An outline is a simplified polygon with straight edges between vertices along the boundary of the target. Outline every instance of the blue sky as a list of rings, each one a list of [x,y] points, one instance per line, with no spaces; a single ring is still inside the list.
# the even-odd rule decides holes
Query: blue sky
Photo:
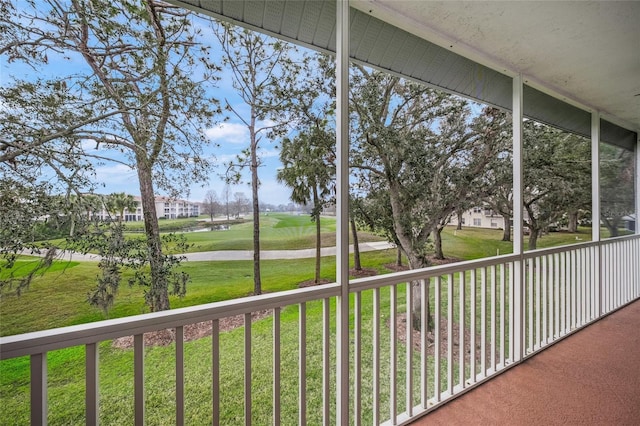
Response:
[[[209,158],[216,158],[211,163],[217,166],[208,171],[209,181],[204,184],[199,183],[190,185],[189,194],[183,194],[183,198],[193,201],[202,201],[207,191],[212,188],[221,199],[225,184],[219,175],[227,169],[224,164],[234,159],[244,149],[248,148],[249,138],[248,129],[231,113],[225,113],[229,120],[216,126],[202,130],[213,144],[205,149],[205,155]],[[0,85],[10,84],[12,76],[29,79],[43,76],[68,75],[70,70],[76,73],[89,69],[79,56],[64,57],[51,54],[47,65],[35,70],[19,62],[6,63],[6,57],[0,57]],[[259,197],[261,202],[278,205],[289,203],[290,190],[277,182],[276,175],[278,167],[280,167],[279,152],[276,148],[276,142],[263,138],[260,151],[262,163],[259,174],[261,184]],[[124,192],[139,196],[138,182],[136,171],[122,164],[113,162],[95,165],[95,181],[98,186],[97,193]],[[231,74],[227,69],[217,75],[220,77],[216,87],[207,88],[208,93],[223,103],[226,99],[237,112],[248,110],[232,87]],[[195,16],[194,23],[212,43],[218,43],[207,23]],[[231,193],[244,192],[248,198],[251,194],[247,170],[243,174],[243,183],[232,186]],[[122,158],[121,154],[99,148],[99,153],[117,158]],[[85,145],[88,152],[97,153],[94,142],[88,140]],[[220,58],[213,58],[217,64],[222,65]],[[211,52],[219,52],[219,48],[214,47]]]

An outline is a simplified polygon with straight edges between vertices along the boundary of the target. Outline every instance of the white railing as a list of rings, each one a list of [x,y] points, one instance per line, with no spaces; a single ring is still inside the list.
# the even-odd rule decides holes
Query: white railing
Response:
[[[352,299],[349,344],[351,357],[350,374],[350,416],[353,424],[404,424],[487,379],[563,337],[640,296],[640,235],[529,252],[522,255],[508,255],[354,280],[349,284]],[[143,424],[155,406],[144,406],[147,399],[144,333],[173,328],[176,337],[170,377],[175,401],[169,423],[258,424],[316,423],[333,424],[336,411],[335,300],[341,291],[337,283],[321,286],[229,301],[0,338],[0,359],[30,356],[30,415],[32,424],[45,424],[49,415],[57,424],[56,413],[48,413],[47,354],[77,346],[85,346],[85,424],[97,424],[100,417],[99,366],[100,343],[124,336],[133,336],[133,404],[120,402],[137,424]],[[205,321],[211,322],[211,345],[205,350],[210,369],[194,378],[191,374],[190,353],[203,350],[183,341],[184,326]],[[203,407],[184,409],[190,402],[185,384],[187,375],[198,383],[207,383],[212,398]],[[242,314],[245,323],[240,336],[220,331],[221,319]],[[411,308],[417,298],[430,301],[433,332],[428,332],[425,302],[415,314]],[[271,310],[270,317],[252,326],[251,312]],[[224,355],[240,346],[243,356],[239,363],[231,363]],[[260,375],[269,375],[270,392],[256,386]],[[415,319],[419,324],[420,332],[410,332]],[[264,357],[269,358],[269,368],[264,368]],[[233,390],[240,392],[234,401]],[[289,336],[296,335],[292,346]]]

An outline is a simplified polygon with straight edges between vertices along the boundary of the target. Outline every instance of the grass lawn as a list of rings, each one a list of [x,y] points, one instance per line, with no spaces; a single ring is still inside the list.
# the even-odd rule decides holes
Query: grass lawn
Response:
[[[6,335],[101,320],[105,316],[84,301],[98,271],[95,263],[72,263],[64,265],[60,261],[56,266],[34,281],[30,289],[19,298],[4,296],[0,301],[0,333]],[[253,290],[251,261],[227,262],[187,262],[181,267],[192,276],[186,298],[171,298],[172,307],[181,307],[245,296]],[[85,408],[77,402],[84,399],[84,348],[78,347],[48,353],[50,424],[83,424]],[[109,341],[100,345],[100,366],[101,424],[129,424],[133,416],[133,351],[113,348]],[[147,348],[145,353],[148,424],[174,424],[174,346]],[[187,424],[211,424],[211,338],[185,343]],[[242,421],[243,409],[242,381],[243,349],[243,328],[220,334],[222,424],[237,424]],[[271,423],[272,339],[272,318],[266,318],[252,325],[252,344],[253,422],[258,425]],[[281,327],[283,424],[297,424],[298,306],[283,309]],[[29,376],[28,356],[0,362],[0,418],[11,419],[12,424],[28,424]],[[309,424],[320,424],[322,397],[322,302],[307,303],[307,419]],[[469,259],[511,252],[511,243],[500,241],[502,231],[466,228],[459,232],[448,228],[443,233],[444,255],[464,259]],[[263,291],[272,292],[296,288],[299,282],[312,278],[314,259],[262,261]],[[313,236],[313,228],[302,222],[302,217],[290,216],[284,220],[274,217],[264,221],[266,239],[275,241]],[[384,404],[389,398],[388,370],[389,366],[389,287],[382,290],[381,392],[383,417],[387,411]],[[110,317],[120,317],[145,312],[141,289],[122,284]],[[395,250],[362,253],[363,267],[376,269],[380,273],[390,272],[383,265],[395,261]],[[363,333],[363,395],[371,395],[371,332]],[[363,292],[362,330],[372,330],[372,291]],[[540,239],[540,247],[576,242],[575,234],[556,233]],[[405,351],[401,348],[398,354],[398,401],[404,401]],[[322,275],[329,280],[334,280],[335,258],[323,258]],[[335,307],[332,306],[331,323],[332,335],[331,343],[332,358],[335,350]],[[399,312],[405,310],[405,285],[398,286]],[[370,398],[365,397],[363,411],[366,422],[371,423]],[[329,233],[336,223],[329,220],[322,226]],[[227,231],[218,233],[234,239],[241,235]],[[446,301],[446,287],[443,282],[443,305]],[[332,376],[332,398],[336,395]],[[578,238],[591,235],[583,231]],[[457,322],[458,308],[454,316]]]

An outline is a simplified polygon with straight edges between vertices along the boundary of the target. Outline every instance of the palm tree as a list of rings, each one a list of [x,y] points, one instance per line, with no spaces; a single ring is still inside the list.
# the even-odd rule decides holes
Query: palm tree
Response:
[[[120,225],[123,220],[125,210],[132,212],[136,210],[138,204],[132,195],[128,195],[123,192],[121,193],[113,193],[108,195],[105,204],[108,211],[114,213],[118,213],[118,221]]]
[[[280,156],[283,166],[277,173],[277,179],[292,189],[291,201],[305,205],[311,202],[313,207],[311,216],[316,225],[316,259],[314,283],[318,285],[320,278],[320,262],[321,236],[320,215],[325,204],[329,201],[332,191],[335,169],[334,159],[335,155],[334,149],[335,143],[330,133],[326,130],[324,122],[319,122],[313,127],[291,139],[283,139]]]

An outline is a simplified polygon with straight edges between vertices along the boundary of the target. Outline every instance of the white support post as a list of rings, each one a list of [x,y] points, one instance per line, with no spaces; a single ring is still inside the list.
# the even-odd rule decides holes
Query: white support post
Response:
[[[524,301],[522,288],[524,272],[523,251],[523,79],[521,74],[513,78],[513,108],[512,112],[513,126],[513,212],[514,224],[513,253],[520,256],[520,260],[514,262],[513,285],[513,304],[510,308],[512,314],[514,335],[511,344],[513,349],[510,353],[513,362],[521,361],[523,352],[523,307]]]
[[[593,111],[591,117],[591,155],[592,201],[592,242],[600,242],[600,218],[601,214],[600,203],[600,151],[599,147],[600,141],[600,116],[598,111]],[[602,267],[601,262],[602,256],[600,243],[599,243],[594,252],[593,267],[594,280],[597,290],[595,295],[596,299],[596,315],[599,317],[602,313],[601,305],[602,295]]]
[[[640,133],[636,142],[635,149],[635,155],[636,159],[635,164],[635,199],[636,203],[635,211],[636,215],[635,228],[635,233],[640,236]]]
[[[341,291],[337,301],[338,310],[337,315],[338,322],[336,337],[337,342],[336,359],[337,366],[336,371],[336,424],[347,426],[349,422],[349,275],[349,242],[348,237],[349,227],[349,168],[348,164],[349,148],[349,100],[348,96],[349,78],[349,0],[337,0],[336,29],[336,102],[337,112],[336,116],[337,158],[336,178],[337,182],[336,199],[337,204],[336,208],[337,224],[336,237],[337,241],[336,266],[336,282],[341,285]]]

